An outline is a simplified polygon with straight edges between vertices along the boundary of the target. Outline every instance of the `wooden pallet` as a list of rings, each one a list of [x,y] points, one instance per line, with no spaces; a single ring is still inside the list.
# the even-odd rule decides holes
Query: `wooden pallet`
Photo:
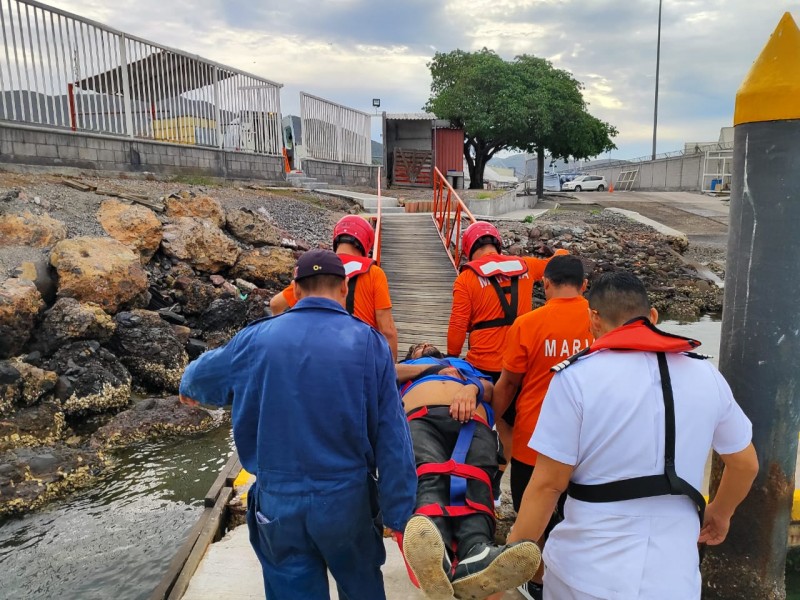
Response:
[[[413,150],[398,148],[394,152],[393,161],[392,184],[404,186],[431,187],[433,179],[432,152],[423,150]]]
[[[434,343],[442,352],[446,352],[447,329],[452,299],[452,288],[456,273],[445,251],[430,214],[409,215],[383,215],[382,222],[381,266],[387,274],[393,305],[393,315],[398,329],[399,351],[401,358],[410,345],[422,342]]]

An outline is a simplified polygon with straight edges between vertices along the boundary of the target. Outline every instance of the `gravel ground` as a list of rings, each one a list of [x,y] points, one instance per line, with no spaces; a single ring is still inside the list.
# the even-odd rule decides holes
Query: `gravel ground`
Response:
[[[90,177],[82,177],[79,181],[104,189],[112,189],[145,196],[153,200],[185,190],[200,195],[208,195],[220,201],[226,210],[238,208],[265,209],[276,225],[293,237],[303,240],[312,246],[329,245],[333,224],[344,214],[350,211],[353,205],[347,201],[300,190],[279,189],[271,190],[253,190],[235,182],[223,185],[199,185],[188,180],[160,181]],[[106,197],[92,192],[84,192],[65,186],[61,177],[50,175],[28,175],[0,173],[0,199],[10,190],[19,190],[18,197],[8,200],[0,200],[0,212],[19,212],[28,210],[36,214],[48,214],[66,225],[69,237],[106,235],[96,218],[96,213]],[[43,256],[43,252],[27,247],[0,248],[0,279],[4,279],[19,263]]]

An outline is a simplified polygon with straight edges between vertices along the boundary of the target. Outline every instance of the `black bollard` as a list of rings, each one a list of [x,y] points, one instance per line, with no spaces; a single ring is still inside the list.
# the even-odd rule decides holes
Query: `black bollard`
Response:
[[[736,95],[734,157],[720,367],[736,398],[753,423],[753,439],[761,469],[751,491],[734,516],[728,538],[722,545],[709,548],[703,566],[705,600],[786,599],[784,579],[788,532],[794,489],[800,415],[800,70],[800,31],[789,13],[785,14]],[[716,456],[711,483],[712,497],[718,485],[721,463]]]

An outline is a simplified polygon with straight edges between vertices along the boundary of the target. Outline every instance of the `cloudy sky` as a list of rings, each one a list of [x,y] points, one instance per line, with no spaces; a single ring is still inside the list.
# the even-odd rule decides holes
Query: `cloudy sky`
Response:
[[[583,82],[590,112],[618,127],[617,148],[610,157],[629,158],[650,154],[652,139],[658,0],[259,0],[52,0],[48,3],[150,40],[195,53],[284,84],[281,100],[283,114],[298,114],[300,90],[370,112],[373,98],[381,98],[381,109],[391,112],[418,112],[429,98],[430,74],[426,64],[436,51],[492,49],[508,60],[521,53],[545,57]],[[682,149],[685,142],[718,140],[720,127],[731,125],[735,92],[784,12],[795,9],[794,18],[800,18],[796,3],[785,0],[664,0],[659,108],[658,153]],[[372,136],[379,140],[379,128],[375,125]]]

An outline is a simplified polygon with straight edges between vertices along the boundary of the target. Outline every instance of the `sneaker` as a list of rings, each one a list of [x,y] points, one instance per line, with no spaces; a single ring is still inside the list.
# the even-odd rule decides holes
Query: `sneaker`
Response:
[[[532,581],[528,581],[517,588],[518,592],[525,598],[528,600],[543,600],[543,586]]]
[[[523,584],[531,579],[537,570],[541,561],[541,554],[537,545],[529,540],[502,546],[479,544],[470,550],[467,556],[457,564],[452,583],[455,596],[461,600],[479,600],[498,592],[512,589]]]
[[[416,578],[420,588],[429,600],[450,600],[453,596],[454,590],[450,580],[451,562],[447,554],[444,541],[438,529],[432,520],[422,515],[415,515],[408,521],[403,537],[403,553],[406,562]]]

